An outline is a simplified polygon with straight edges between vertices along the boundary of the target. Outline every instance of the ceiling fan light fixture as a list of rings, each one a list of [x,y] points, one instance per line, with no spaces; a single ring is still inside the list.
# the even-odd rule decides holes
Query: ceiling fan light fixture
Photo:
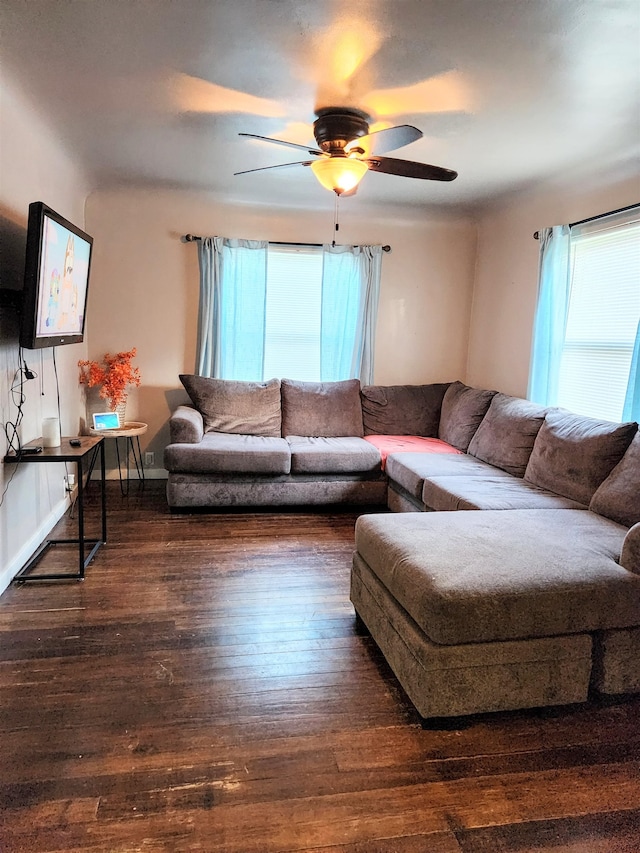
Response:
[[[311,163],[311,168],[316,178],[322,186],[338,195],[351,191],[357,186],[368,169],[367,163],[354,157],[332,156],[328,158],[323,158]]]

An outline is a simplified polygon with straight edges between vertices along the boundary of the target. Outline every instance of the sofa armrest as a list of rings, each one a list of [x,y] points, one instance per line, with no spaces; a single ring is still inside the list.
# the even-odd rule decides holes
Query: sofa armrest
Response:
[[[630,528],[625,538],[620,559],[620,565],[632,572],[636,574],[640,574],[640,522]]]
[[[186,405],[181,405],[175,410],[170,419],[170,437],[171,443],[198,443],[202,440],[204,433],[204,424],[202,415],[196,408]]]

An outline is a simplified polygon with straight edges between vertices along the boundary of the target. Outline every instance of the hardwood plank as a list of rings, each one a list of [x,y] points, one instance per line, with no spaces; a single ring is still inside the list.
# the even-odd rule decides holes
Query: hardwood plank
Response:
[[[637,853],[640,827],[640,812],[636,810],[622,812],[615,812],[546,821],[527,822],[505,827],[497,827],[461,833],[459,841],[462,853],[540,853],[550,849],[557,853]]]
[[[461,853],[461,849],[454,835],[448,831],[444,833],[433,833],[376,840],[328,847],[314,848],[314,853]]]
[[[48,584],[9,588],[0,601],[0,845],[1,853],[113,853],[118,850],[172,853],[462,853],[630,853],[640,849],[640,698],[422,723],[370,637],[359,632],[348,597],[355,512],[261,512],[170,515],[164,501],[164,484],[152,482],[125,498],[109,483],[109,543],[99,552],[82,584]],[[89,516],[96,522],[96,494],[89,488]],[[65,517],[56,536],[74,525]]]

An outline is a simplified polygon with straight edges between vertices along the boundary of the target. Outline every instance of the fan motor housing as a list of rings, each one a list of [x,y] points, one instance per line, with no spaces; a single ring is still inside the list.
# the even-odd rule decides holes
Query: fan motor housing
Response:
[[[342,151],[346,144],[369,133],[369,115],[362,111],[352,108],[342,108],[328,107],[316,111],[317,118],[314,124],[314,135],[319,148],[328,153]]]

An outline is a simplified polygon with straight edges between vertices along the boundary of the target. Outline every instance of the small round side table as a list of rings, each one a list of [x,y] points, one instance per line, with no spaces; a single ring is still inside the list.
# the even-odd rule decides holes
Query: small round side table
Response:
[[[130,481],[130,459],[133,458],[138,476],[143,488],[145,480],[144,468],[140,445],[140,436],[147,432],[148,426],[145,422],[125,422],[123,427],[117,429],[101,430],[89,428],[89,434],[95,436],[99,435],[107,439],[115,439],[115,444],[121,493],[128,496]],[[119,439],[125,439],[125,445],[124,452],[121,457]],[[123,479],[122,461],[126,466],[126,478]]]

